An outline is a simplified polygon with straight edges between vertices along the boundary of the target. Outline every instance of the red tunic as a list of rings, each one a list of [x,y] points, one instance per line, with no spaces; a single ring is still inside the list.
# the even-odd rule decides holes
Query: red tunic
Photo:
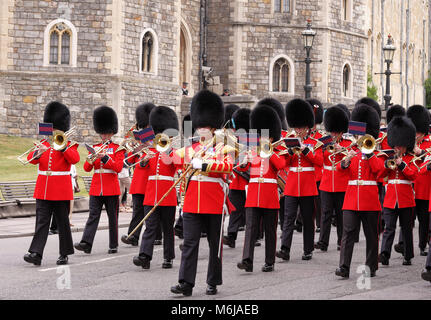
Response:
[[[412,183],[417,176],[418,172],[416,167],[409,161],[414,157],[411,155],[406,155],[402,157],[404,163],[401,165],[404,167],[401,171],[398,167],[396,170],[386,169],[382,172],[382,176],[384,177],[388,176],[388,182],[385,196],[384,200],[383,207],[393,209],[398,205],[398,208],[406,208],[415,206],[414,191],[413,193]]]
[[[269,159],[264,159],[256,154],[253,154],[253,160],[248,165],[250,168],[250,179],[245,206],[246,207],[252,207],[274,209],[280,209],[279,201],[279,197],[277,181],[277,172],[285,167],[285,157],[279,156],[275,151]]]
[[[73,192],[72,181],[70,173],[71,165],[79,162],[80,158],[79,154],[77,150],[78,144],[69,147],[71,144],[69,140],[67,149],[63,152],[54,150],[48,141],[43,140],[41,141],[48,149],[40,157],[31,161],[32,164],[38,164],[38,174],[34,194],[35,199],[58,201],[73,200]],[[31,152],[26,159],[30,160],[33,156],[34,152]]]
[[[296,197],[309,196],[314,196],[318,194],[316,183],[315,170],[315,166],[322,166],[323,160],[322,148],[321,147],[315,151],[311,148],[305,156],[303,152],[299,156],[295,154],[291,155],[287,154],[285,158],[286,160],[286,166],[289,167],[289,171],[284,192],[284,195]],[[316,145],[316,141],[309,139],[305,139],[304,144],[312,146]]]
[[[344,169],[341,167],[341,163],[337,165],[337,170],[347,170],[349,175],[349,180],[343,205],[343,210],[360,211],[381,211],[377,183],[377,177],[385,170],[383,161],[374,155],[378,152],[375,152],[373,156],[369,159],[368,159],[360,153],[351,159],[351,162],[348,168]]]
[[[315,170],[316,182],[317,182],[321,181],[323,172],[323,166],[321,165],[315,165]],[[311,137],[318,140],[319,139],[323,137],[323,135],[317,130],[314,132],[312,132]]]
[[[145,194],[148,178],[148,172],[149,174],[148,166],[144,168],[137,164],[134,168],[133,178],[132,179],[129,193],[133,195],[134,194]],[[131,158],[127,161],[131,164],[135,163],[140,160],[144,157],[144,155],[140,157],[136,156],[132,158]]]
[[[175,182],[174,176],[177,169],[177,167],[170,156],[165,153],[158,152],[153,148],[149,149],[156,154],[154,157],[150,158],[146,165],[148,168],[148,182],[146,188],[144,202],[143,204],[147,206],[154,206],[162,198]],[[176,189],[173,188],[159,206],[177,206],[177,198]]]
[[[203,162],[207,164],[205,172],[200,170],[196,171],[191,178],[187,188],[184,201],[183,212],[202,214],[222,214],[223,210],[225,195],[225,191],[226,191],[226,201],[227,199],[227,189],[224,191],[226,174],[227,175],[231,174],[233,167],[233,158],[229,155],[213,154],[214,149],[210,149],[206,154],[206,160]],[[202,144],[198,142],[185,149],[185,154],[182,158],[183,162],[185,155],[186,161],[192,158],[194,153],[202,149]]]
[[[93,196],[112,196],[121,194],[118,177],[118,173],[122,171],[125,150],[115,151],[118,149],[119,145],[112,142],[107,146],[107,153],[108,160],[105,164],[100,159],[96,159],[92,165],[87,160],[84,164],[84,170],[89,173],[94,168],[95,172],[93,175],[89,194]],[[97,144],[92,147],[99,147],[103,144]]]
[[[431,181],[431,172],[427,171],[421,171],[418,175],[414,183],[415,198],[421,200],[430,200],[429,195],[431,191],[430,185]],[[431,147],[430,136],[426,136],[418,145],[420,149],[425,150]],[[417,161],[416,163],[419,167],[423,165],[423,161]],[[425,158],[426,156],[422,157]]]
[[[325,150],[324,149],[323,159],[324,163],[323,172],[321,183],[319,189],[326,192],[345,192],[347,188],[347,185],[349,178],[348,172],[339,170],[337,170],[337,166],[333,167],[329,157],[333,154]],[[339,142],[340,147],[347,147],[351,145],[352,141],[342,138]],[[336,163],[338,162],[346,155],[339,153],[330,158]]]

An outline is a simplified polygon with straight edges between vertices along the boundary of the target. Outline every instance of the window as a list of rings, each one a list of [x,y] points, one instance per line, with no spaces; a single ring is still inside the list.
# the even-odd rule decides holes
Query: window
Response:
[[[351,21],[352,4],[352,0],[341,0],[341,8],[342,20],[347,21]]]
[[[352,98],[353,75],[352,72],[351,66],[347,63],[345,63],[343,68],[342,75],[342,93],[343,97]]]
[[[288,92],[289,90],[289,76],[290,70],[289,64],[287,60],[283,58],[279,58],[274,64],[273,69],[273,77],[272,81],[273,81],[272,91],[277,92]]]
[[[48,24],[49,25],[45,28],[44,37],[44,47],[43,66],[52,66],[57,65],[76,67],[77,61],[77,33],[76,29],[72,23],[64,19],[57,19]]]
[[[274,12],[278,12],[289,13],[291,12],[291,0],[274,0]]]
[[[63,23],[58,23],[51,29],[50,34],[50,45],[49,43],[50,51],[50,55],[49,64],[56,65],[62,64],[66,65],[70,64],[71,30]]]
[[[156,35],[154,31],[150,29],[146,29],[141,35],[140,42],[140,72],[147,73],[152,73],[157,74],[158,49],[158,40]]]

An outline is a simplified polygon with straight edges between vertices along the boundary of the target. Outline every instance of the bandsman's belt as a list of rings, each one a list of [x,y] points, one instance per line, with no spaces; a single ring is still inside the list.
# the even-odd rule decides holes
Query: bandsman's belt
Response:
[[[192,176],[191,181],[206,182],[224,183],[223,179],[221,178],[210,177],[202,175],[198,175],[196,176]]]
[[[148,177],[148,180],[158,180],[173,181],[175,180],[174,177],[161,175],[153,175]]]
[[[377,182],[376,181],[360,180],[350,180],[348,183],[348,185],[352,185],[357,186],[364,185],[368,186],[375,185],[377,186]]]
[[[338,169],[334,166],[335,167],[330,166],[326,166],[326,164],[323,168],[326,170],[331,171],[335,171]]]
[[[408,180],[392,179],[390,180],[388,180],[388,184],[404,184],[411,185],[412,183],[412,182]]]
[[[62,176],[71,175],[70,171],[38,171],[39,176],[40,175],[53,176]]]
[[[249,183],[272,183],[277,184],[277,180],[276,179],[264,178],[251,178],[249,181]]]
[[[118,173],[113,170],[109,169],[96,169],[95,168],[94,173],[111,173],[116,174]]]
[[[315,168],[313,167],[291,167],[290,166],[289,171],[296,172],[305,172],[309,171],[307,172],[315,171]]]

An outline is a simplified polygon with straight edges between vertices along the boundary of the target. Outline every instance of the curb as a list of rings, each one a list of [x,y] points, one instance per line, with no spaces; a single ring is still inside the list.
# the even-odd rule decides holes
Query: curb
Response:
[[[34,235],[34,232],[31,232],[27,233],[14,234],[8,235],[10,234],[2,235],[0,233],[0,239],[14,238],[25,237],[29,237]],[[81,232],[83,232],[85,227],[72,227],[71,230],[72,233]],[[105,230],[109,229],[109,226],[102,226],[97,229],[98,230]],[[127,227],[130,225],[128,224],[120,224],[119,223],[118,228],[122,228]]]

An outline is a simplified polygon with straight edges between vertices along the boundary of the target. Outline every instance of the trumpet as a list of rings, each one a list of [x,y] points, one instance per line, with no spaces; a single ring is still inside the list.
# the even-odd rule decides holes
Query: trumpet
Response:
[[[52,142],[53,140],[53,149],[59,151],[65,149],[69,140],[71,135],[76,133],[76,127],[72,127],[71,129],[65,132],[64,132],[60,130],[55,130],[53,133]]]
[[[92,153],[87,156],[87,160],[89,163],[93,163],[97,158],[98,155],[106,150],[109,144],[109,140],[107,140],[99,147],[98,148],[95,152],[96,153]]]
[[[391,159],[387,160],[387,167],[392,170],[396,170],[397,168],[398,167],[396,163],[396,159],[394,158],[395,159]]]
[[[43,146],[42,142],[38,141],[34,141],[34,146],[29,149],[22,154],[17,157],[17,160],[21,162],[23,165],[27,165],[28,164],[42,154],[43,153],[36,152]],[[31,159],[27,160],[27,155],[31,153],[31,152],[35,152],[34,153]]]
[[[369,154],[373,153],[376,148],[377,142],[376,144],[376,139],[372,136],[368,134],[365,134],[365,135],[358,139],[356,143],[358,146],[361,152],[365,154]]]

